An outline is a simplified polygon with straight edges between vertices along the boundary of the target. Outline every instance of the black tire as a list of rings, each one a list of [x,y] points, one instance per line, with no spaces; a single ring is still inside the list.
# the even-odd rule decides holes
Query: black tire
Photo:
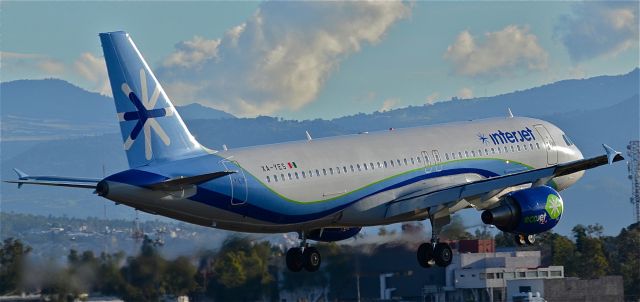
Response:
[[[525,243],[528,245],[532,245],[534,244],[536,240],[536,236],[534,235],[527,235],[525,236],[524,237]]]
[[[433,253],[434,258],[435,262],[438,266],[445,267],[449,265],[452,261],[453,255],[451,247],[446,243],[438,243],[435,247]]]
[[[424,268],[428,268],[432,265],[428,262],[433,259],[433,249],[432,244],[428,243],[422,243],[419,247],[417,253],[417,259],[420,266]]]
[[[291,248],[287,251],[286,256],[286,265],[289,270],[293,272],[297,272],[301,271],[304,265],[303,254],[301,248]]]
[[[307,271],[312,272],[314,272],[318,270],[321,264],[321,256],[318,250],[314,247],[306,247],[303,253],[304,267]]]
[[[517,246],[523,246],[527,244],[525,240],[525,236],[524,235],[516,234],[514,236],[514,240]]]

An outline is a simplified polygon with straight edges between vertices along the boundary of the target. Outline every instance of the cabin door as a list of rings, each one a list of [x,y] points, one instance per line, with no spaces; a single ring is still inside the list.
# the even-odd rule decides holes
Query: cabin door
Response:
[[[244,171],[236,161],[223,160],[223,164],[227,170],[233,170],[238,172],[229,175],[230,185],[230,198],[231,205],[241,205],[246,203],[248,196],[248,188],[246,178]]]
[[[558,156],[555,147],[555,143],[552,137],[546,128],[542,125],[534,125],[534,127],[540,138],[542,138],[544,148],[547,152],[547,160],[549,165],[553,165],[557,164],[558,160]]]

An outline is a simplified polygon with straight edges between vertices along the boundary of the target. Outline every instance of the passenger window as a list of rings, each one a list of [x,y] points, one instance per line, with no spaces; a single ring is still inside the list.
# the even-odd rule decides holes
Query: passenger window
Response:
[[[325,175],[326,177],[327,173],[326,169],[323,168],[322,171],[323,171],[323,175]]]
[[[401,163],[400,159],[397,159],[397,165],[400,166],[401,166]]]
[[[472,157],[475,157],[476,155],[474,150],[472,150],[471,153]]]
[[[395,167],[395,164],[393,160],[391,160],[390,163],[392,167]]]
[[[266,179],[269,184],[271,182],[270,177],[271,176],[267,176]]]
[[[534,150],[533,144],[531,142],[530,145],[530,150]]]
[[[511,152],[515,152],[515,149],[513,145],[511,145],[510,148],[511,148]]]
[[[295,178],[298,179],[299,179],[299,176],[297,172],[293,173],[295,174]]]
[[[353,165],[350,165],[351,172],[355,172],[354,167]]]
[[[311,178],[313,174],[311,170],[309,170],[308,174],[310,178]]]
[[[377,164],[378,168],[382,168],[382,164],[379,162],[377,162]]]
[[[420,164],[421,163],[421,159],[422,158],[418,157],[416,158],[418,163]]]
[[[537,149],[540,149],[540,146],[538,142],[536,142],[536,145]]]
[[[284,183],[285,180],[285,178],[284,174],[281,174],[281,178]]]
[[[465,151],[465,158],[468,158],[469,156],[468,150],[467,152],[465,149],[464,153]]]
[[[527,145],[525,144],[524,143],[523,147],[526,152],[528,149]]]
[[[333,169],[331,168],[329,168],[330,174],[333,175]]]
[[[462,156],[462,152],[459,151],[458,154],[458,158],[462,159],[463,157]]]
[[[318,169],[316,169],[316,175],[319,176],[320,176],[320,173]]]
[[[504,148],[504,153],[508,153],[508,149],[506,145]]]
[[[370,166],[371,170],[374,170],[374,164],[372,163],[370,163]]]
[[[292,174],[290,173],[288,173],[288,176],[289,180],[292,180]]]
[[[500,154],[501,154],[501,148],[498,147],[497,149],[497,153]]]
[[[302,177],[305,178],[306,178],[306,176],[305,171],[302,171]]]
[[[347,172],[347,167],[345,166],[343,166],[343,170],[346,175]]]
[[[491,153],[494,154],[495,154],[495,149],[493,148],[491,148]]]
[[[341,172],[340,168],[338,167],[336,167],[336,170],[337,174],[340,174]]]
[[[361,170],[360,164],[357,164],[357,167],[358,171],[362,171]]]
[[[415,162],[413,157],[411,157],[411,164],[414,165],[415,165]]]
[[[406,158],[403,159],[405,167],[407,164],[408,166],[408,162]]]
[[[489,153],[488,149],[485,148],[485,155],[489,155]]]
[[[447,153],[445,153],[445,160],[449,160],[449,154]]]
[[[384,168],[386,168],[388,167],[387,161],[385,161],[383,162]]]
[[[520,152],[521,150],[521,149],[520,145],[515,146],[517,147],[517,151]]]
[[[366,163],[364,163],[363,166],[365,171],[368,171],[368,167]]]
[[[482,156],[482,152],[479,148],[478,152],[478,156]]]

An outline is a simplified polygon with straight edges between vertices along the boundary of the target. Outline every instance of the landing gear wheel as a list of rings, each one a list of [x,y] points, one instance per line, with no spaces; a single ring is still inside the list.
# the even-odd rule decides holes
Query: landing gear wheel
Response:
[[[420,266],[424,268],[428,268],[432,265],[428,262],[433,259],[433,249],[432,244],[428,243],[422,243],[419,247],[417,253],[417,259]]]
[[[514,237],[514,239],[515,243],[519,246],[523,246],[527,244],[526,240],[524,235],[518,234],[517,233]]]
[[[449,245],[450,244],[444,243],[437,243],[434,249],[433,253],[433,257],[435,261],[435,262],[438,266],[445,267],[449,265],[452,261],[452,250]]]
[[[288,269],[293,272],[297,272],[301,271],[304,265],[303,253],[301,248],[297,247],[298,248],[291,248],[287,251],[286,256],[286,264]]]
[[[535,243],[536,239],[535,235],[529,235],[525,236],[525,243],[528,245],[533,245]]]
[[[321,256],[318,250],[314,247],[306,247],[302,255],[303,261],[304,259],[304,267],[307,271],[312,272],[314,272],[318,270],[320,266],[321,262]]]

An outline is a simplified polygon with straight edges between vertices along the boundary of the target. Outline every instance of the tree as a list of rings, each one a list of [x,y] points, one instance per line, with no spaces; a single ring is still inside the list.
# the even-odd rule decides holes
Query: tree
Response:
[[[9,293],[22,291],[21,283],[24,272],[24,267],[27,255],[31,251],[31,247],[23,244],[19,239],[6,238],[0,246],[0,293],[4,294]]]
[[[197,284],[195,280],[196,270],[195,266],[191,262],[189,258],[182,256],[170,261],[167,265],[164,278],[167,280],[166,287],[167,292],[176,296],[188,294],[196,289]]]
[[[126,266],[122,268],[121,273],[127,282],[124,289],[123,298],[133,301],[157,301],[165,292],[163,278],[166,266],[166,261],[159,254],[151,239],[145,236],[141,248],[141,252],[138,256],[129,258]]]
[[[214,282],[209,283],[208,293],[213,296],[218,300],[258,300],[268,295],[273,283],[275,279],[272,274],[269,268],[269,262],[272,258],[272,252],[271,245],[267,242],[254,243],[245,237],[237,237],[233,236],[225,240],[220,250],[211,263],[211,268],[214,278]]]
[[[572,229],[576,243],[576,250],[574,260],[576,273],[578,277],[592,279],[601,277],[607,274],[609,270],[609,264],[605,255],[603,247],[603,242],[600,237],[594,237],[594,236],[602,233],[602,227],[598,225],[585,227],[579,224]]]

